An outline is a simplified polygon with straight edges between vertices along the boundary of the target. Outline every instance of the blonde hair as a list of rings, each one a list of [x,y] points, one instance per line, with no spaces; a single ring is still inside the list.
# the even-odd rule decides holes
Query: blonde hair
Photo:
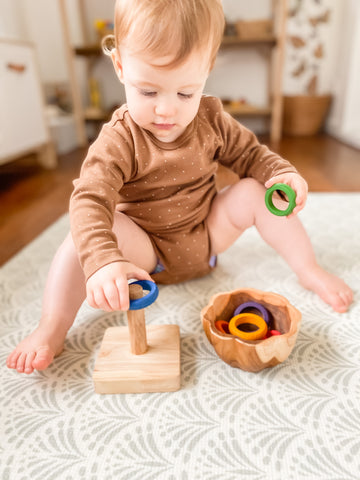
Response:
[[[165,67],[173,67],[182,63],[192,51],[196,50],[209,52],[210,69],[213,67],[222,38],[225,24],[221,0],[117,0],[115,6],[115,35],[104,37],[102,45],[105,53],[110,54],[113,49],[123,45],[130,49],[133,54],[138,55],[144,53],[156,57],[173,56],[172,61]]]

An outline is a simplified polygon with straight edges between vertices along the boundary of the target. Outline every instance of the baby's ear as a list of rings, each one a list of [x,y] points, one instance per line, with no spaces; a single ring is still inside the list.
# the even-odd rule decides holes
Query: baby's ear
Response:
[[[114,48],[111,53],[111,56],[114,68],[117,75],[121,83],[122,82],[123,84],[123,72],[121,60],[118,50],[115,48]]]

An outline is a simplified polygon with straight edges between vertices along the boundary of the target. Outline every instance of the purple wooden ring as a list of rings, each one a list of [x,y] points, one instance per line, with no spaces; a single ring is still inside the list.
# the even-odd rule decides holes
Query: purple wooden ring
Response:
[[[235,310],[233,314],[233,316],[235,316],[243,312],[244,310],[249,309],[254,309],[258,311],[267,324],[268,326],[269,324],[269,314],[266,308],[261,304],[256,302],[250,301],[248,301],[238,306]]]

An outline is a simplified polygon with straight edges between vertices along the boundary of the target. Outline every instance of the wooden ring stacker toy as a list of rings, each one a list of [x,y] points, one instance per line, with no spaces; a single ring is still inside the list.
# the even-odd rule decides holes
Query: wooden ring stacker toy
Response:
[[[215,321],[215,326],[220,332],[225,334],[229,334],[229,324],[227,321],[219,319],[220,320]]]
[[[146,280],[141,280],[134,282],[130,285],[139,285],[150,292],[146,296],[139,298],[133,298],[135,299],[130,298],[130,303],[129,310],[137,310],[142,309],[150,305],[157,299],[159,291],[157,286],[154,282]]]
[[[287,216],[292,212],[296,205],[296,194],[294,190],[288,185],[283,183],[277,183],[268,189],[265,194],[265,203],[269,211],[273,214],[280,216]],[[279,209],[275,206],[273,202],[272,197],[275,191],[281,191],[285,193],[288,199],[289,204],[287,208],[284,210]]]
[[[229,330],[232,335],[237,336],[244,340],[259,340],[264,338],[267,332],[268,327],[264,319],[258,315],[251,313],[240,313],[232,318],[229,323]],[[257,327],[256,330],[250,331],[246,331],[238,329],[239,325],[249,324]]]
[[[233,316],[235,316],[241,313],[249,313],[243,311],[251,309],[258,311],[260,315],[265,321],[268,326],[270,321],[269,318],[269,314],[266,308],[261,304],[257,302],[252,301],[248,301],[243,303],[236,308],[233,314]]]
[[[206,336],[220,359],[232,367],[240,368],[252,372],[257,372],[284,362],[289,356],[294,348],[301,323],[301,313],[284,297],[276,293],[249,288],[222,292],[212,296],[208,303],[201,311],[201,319]],[[230,318],[236,307],[250,300],[260,303],[268,310],[273,323],[270,328],[276,328],[282,334],[265,340],[251,342],[232,335],[222,335],[214,326],[216,320]]]
[[[93,372],[94,392],[103,394],[160,392],[175,391],[180,388],[180,331],[178,325],[145,325],[145,317],[144,308],[154,302],[158,295],[158,289],[155,283],[145,280],[141,280],[129,284],[130,308],[127,312],[128,326],[111,327],[106,330],[103,339]],[[143,297],[143,288],[150,292]]]

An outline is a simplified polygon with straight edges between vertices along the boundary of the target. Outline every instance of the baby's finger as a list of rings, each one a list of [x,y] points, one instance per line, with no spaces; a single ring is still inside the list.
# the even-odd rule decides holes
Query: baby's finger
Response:
[[[89,305],[93,308],[97,308],[94,297],[92,289],[87,292],[87,297],[86,299]]]
[[[120,310],[120,298],[118,289],[116,284],[112,282],[111,283],[107,283],[104,287],[104,294],[107,302],[112,311]]]
[[[141,268],[137,267],[133,265],[133,269],[132,270],[128,272],[128,278],[132,278],[138,280],[147,280],[152,281],[150,274]]]
[[[305,205],[305,201],[299,201],[298,197],[297,199],[296,197],[296,204],[290,215],[288,215],[288,218],[290,218],[297,215],[304,207]]]
[[[296,217],[296,216],[298,212],[298,211],[295,207],[294,210],[285,218],[290,219]]]
[[[128,310],[129,308],[129,289],[128,284],[126,279],[117,279],[116,282],[116,286],[118,290],[119,300],[119,309],[122,310]]]
[[[104,293],[102,289],[97,289],[94,293],[94,299],[96,307],[94,308],[98,308],[108,312],[111,312],[112,310],[109,304],[108,303]]]
[[[271,177],[273,178],[271,178],[267,181],[266,181],[264,185],[267,189],[272,187],[275,183],[279,183],[279,178]]]

